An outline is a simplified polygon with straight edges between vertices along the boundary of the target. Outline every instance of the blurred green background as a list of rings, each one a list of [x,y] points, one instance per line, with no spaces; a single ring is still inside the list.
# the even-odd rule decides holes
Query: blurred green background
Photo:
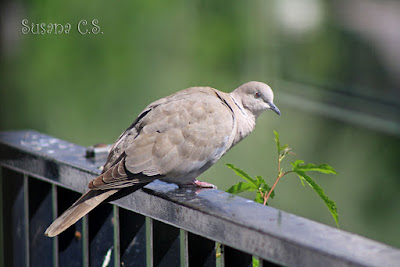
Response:
[[[0,94],[1,130],[22,129],[34,129],[53,136],[86,146],[98,143],[112,143],[140,112],[150,102],[190,86],[210,86],[228,92],[247,81],[256,80],[268,83],[275,90],[275,102],[282,112],[281,118],[268,111],[260,117],[255,132],[233,149],[199,179],[215,183],[222,191],[240,180],[223,164],[232,163],[251,174],[267,177],[272,185],[277,168],[273,130],[280,132],[282,143],[289,143],[299,158],[309,162],[330,164],[339,172],[339,176],[313,175],[329,196],[337,203],[341,228],[400,248],[400,181],[399,172],[400,128],[400,31],[400,1],[363,1],[283,0],[225,1],[219,0],[187,1],[106,1],[25,1],[3,2],[1,10],[1,89]],[[288,176],[278,184],[275,199],[269,202],[271,206],[333,226],[334,222],[324,204],[310,188],[303,187],[295,176]],[[71,25],[69,33],[42,32],[40,23]],[[89,23],[81,26],[81,31],[95,31],[82,35],[77,28],[82,19]],[[22,19],[28,20],[29,33],[23,33]],[[91,24],[93,19],[100,30]]]

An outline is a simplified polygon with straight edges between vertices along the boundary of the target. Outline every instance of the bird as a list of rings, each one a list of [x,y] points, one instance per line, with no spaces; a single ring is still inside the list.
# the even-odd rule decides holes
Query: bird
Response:
[[[253,131],[256,125],[256,120],[265,110],[271,110],[281,116],[280,111],[273,102],[274,96],[272,89],[265,83],[254,81],[250,81],[238,87],[229,94],[210,87],[190,87],[158,100],[147,106],[134,121],[119,137],[110,149],[107,160],[100,175],[88,183],[89,190],[84,194],[69,208],[56,219],[45,231],[45,235],[49,237],[56,236],[68,228],[109,197],[126,188],[140,188],[157,179],[166,182],[181,185],[193,185],[203,188],[215,188],[212,184],[199,181],[195,179],[214,164],[229,150]]]

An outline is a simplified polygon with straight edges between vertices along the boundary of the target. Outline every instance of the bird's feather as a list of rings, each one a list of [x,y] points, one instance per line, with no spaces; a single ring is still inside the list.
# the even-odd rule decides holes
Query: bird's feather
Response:
[[[94,190],[90,190],[82,196],[69,208],[48,227],[45,233],[45,235],[49,237],[53,237],[59,234],[75,223],[81,218],[93,209],[110,196],[119,191],[117,190],[110,190],[106,191]]]

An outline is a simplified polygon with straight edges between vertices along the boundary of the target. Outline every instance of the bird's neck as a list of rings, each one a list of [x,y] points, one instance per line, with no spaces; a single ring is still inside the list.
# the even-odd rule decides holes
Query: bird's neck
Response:
[[[255,127],[255,122],[256,117],[250,111],[243,107],[242,103],[236,99],[240,99],[234,96],[235,91],[229,94],[213,89],[217,96],[222,99],[227,106],[231,109],[233,114],[235,123],[232,136],[230,148],[239,142],[253,131]]]
[[[249,112],[246,108],[244,108],[241,102],[236,100],[234,95],[230,94],[229,96],[232,102],[233,102],[231,106],[235,111],[237,124],[237,132],[235,138],[233,142],[233,146],[239,142],[248,135],[255,129],[256,119],[256,118],[253,113]]]

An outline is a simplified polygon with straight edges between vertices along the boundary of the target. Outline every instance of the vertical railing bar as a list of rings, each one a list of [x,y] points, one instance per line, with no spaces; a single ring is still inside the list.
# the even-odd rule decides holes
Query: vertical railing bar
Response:
[[[220,248],[221,254],[221,258],[220,263],[221,263],[220,267],[225,267],[225,256],[224,249],[225,251],[225,247],[221,242]]]
[[[216,266],[222,266],[222,244],[218,242],[215,242],[216,263]]]
[[[30,265],[30,248],[29,243],[30,245],[29,238],[29,200],[28,175],[24,174],[23,175],[23,187],[24,193],[23,191],[24,197],[24,226],[25,234],[24,232],[25,238],[25,253],[26,257],[25,259],[26,261],[25,266],[29,267]]]
[[[154,263],[154,255],[153,251],[154,247],[153,242],[153,219],[149,217],[147,217],[145,218],[146,226],[146,266],[149,267],[153,267]]]
[[[58,193],[57,186],[54,184],[53,183],[51,188],[52,192],[52,218],[54,221],[57,217],[58,213],[58,207],[57,203],[58,197]],[[59,265],[59,259],[58,255],[59,255],[58,251],[59,251],[58,243],[59,239],[58,236],[57,236],[52,239],[53,249],[53,266],[58,267]]]
[[[121,266],[120,261],[120,227],[119,212],[119,208],[115,205],[113,205],[113,219],[114,239],[114,266]]]
[[[83,254],[82,261],[83,266],[89,267],[89,230],[88,226],[89,224],[88,219],[88,215],[87,215],[82,218],[82,236],[83,240],[82,247],[83,251],[82,252]]]
[[[3,178],[3,174],[2,176],[3,170],[3,168],[0,164],[0,249],[0,266],[5,266],[4,247],[5,241],[4,243],[3,226],[3,217],[4,219],[3,212],[3,182],[2,184]]]
[[[263,267],[264,266],[263,261],[264,260],[259,257],[256,257],[258,259],[259,263],[259,267]],[[254,257],[256,256],[252,256]]]
[[[182,229],[180,229],[180,247],[181,257],[180,266],[183,267],[188,267],[189,265],[188,240],[188,232]]]

